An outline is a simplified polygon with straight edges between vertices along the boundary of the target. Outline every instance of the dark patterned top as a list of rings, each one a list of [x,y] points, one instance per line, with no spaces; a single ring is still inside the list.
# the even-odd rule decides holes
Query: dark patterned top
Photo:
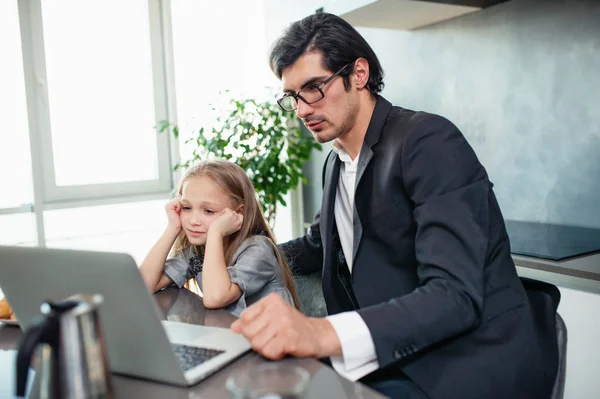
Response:
[[[191,274],[195,276],[201,273],[203,268],[203,261],[201,257],[197,255],[195,255],[191,257],[189,261],[189,265],[191,269]]]

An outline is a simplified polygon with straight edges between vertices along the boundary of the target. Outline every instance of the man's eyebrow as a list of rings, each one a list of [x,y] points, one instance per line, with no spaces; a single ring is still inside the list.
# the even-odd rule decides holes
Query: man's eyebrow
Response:
[[[305,88],[305,87],[316,83],[317,82],[326,80],[326,76],[316,76],[318,77],[314,77],[310,78],[303,83],[300,89],[301,90]],[[284,89],[284,93],[288,94],[295,93],[293,90],[289,89]]]

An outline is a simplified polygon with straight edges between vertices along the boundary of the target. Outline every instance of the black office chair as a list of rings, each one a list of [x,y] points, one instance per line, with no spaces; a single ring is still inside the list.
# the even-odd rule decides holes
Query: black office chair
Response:
[[[545,325],[547,328],[551,322],[555,328],[557,347],[558,366],[553,389],[551,399],[562,399],[564,395],[564,391],[566,372],[567,331],[566,325],[563,319],[556,311],[560,302],[561,296],[560,291],[555,285],[541,281],[528,278],[520,277],[532,305],[537,304],[543,309],[542,302],[546,301],[546,306],[552,306],[555,312],[555,317],[553,321],[547,319],[546,314],[537,313],[534,315],[539,325]],[[540,296],[536,294],[546,294]]]
[[[304,314],[313,317],[325,317],[327,313],[325,302],[322,291],[321,276],[321,272],[316,272],[306,275],[295,275],[293,276],[303,309]]]
[[[566,325],[561,316],[557,312],[556,317],[556,330],[558,346],[559,361],[558,368],[551,399],[563,399],[565,386],[566,374],[567,337],[567,330]]]

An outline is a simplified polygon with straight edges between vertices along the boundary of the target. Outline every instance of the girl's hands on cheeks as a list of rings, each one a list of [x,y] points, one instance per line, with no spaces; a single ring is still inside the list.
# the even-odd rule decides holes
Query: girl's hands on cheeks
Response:
[[[220,216],[217,218],[210,224],[209,231],[210,234],[217,234],[223,237],[228,236],[240,230],[243,220],[243,216],[241,213],[237,213],[226,207],[222,212]]]
[[[168,219],[168,228],[175,230],[180,231],[182,227],[180,218],[181,208],[181,194],[178,194],[175,198],[167,203],[165,207]]]

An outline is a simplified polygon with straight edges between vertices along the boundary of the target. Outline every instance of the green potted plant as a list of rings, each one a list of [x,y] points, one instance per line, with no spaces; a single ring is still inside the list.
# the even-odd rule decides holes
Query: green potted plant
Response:
[[[212,127],[200,127],[192,132],[192,136],[185,141],[185,146],[193,146],[192,157],[181,161],[174,166],[174,170],[187,167],[198,160],[216,157],[231,160],[247,171],[256,189],[259,201],[269,224],[274,226],[277,202],[285,206],[284,194],[297,187],[300,181],[307,183],[301,167],[309,159],[313,149],[321,150],[321,146],[313,138],[302,133],[297,119],[293,114],[284,112],[277,104],[275,100],[262,102],[251,98],[235,99],[229,92],[224,92],[226,107],[218,109],[213,106],[212,110],[217,113],[216,122]],[[167,121],[161,121],[157,127],[159,133],[171,132],[175,137],[179,137],[179,127]]]

